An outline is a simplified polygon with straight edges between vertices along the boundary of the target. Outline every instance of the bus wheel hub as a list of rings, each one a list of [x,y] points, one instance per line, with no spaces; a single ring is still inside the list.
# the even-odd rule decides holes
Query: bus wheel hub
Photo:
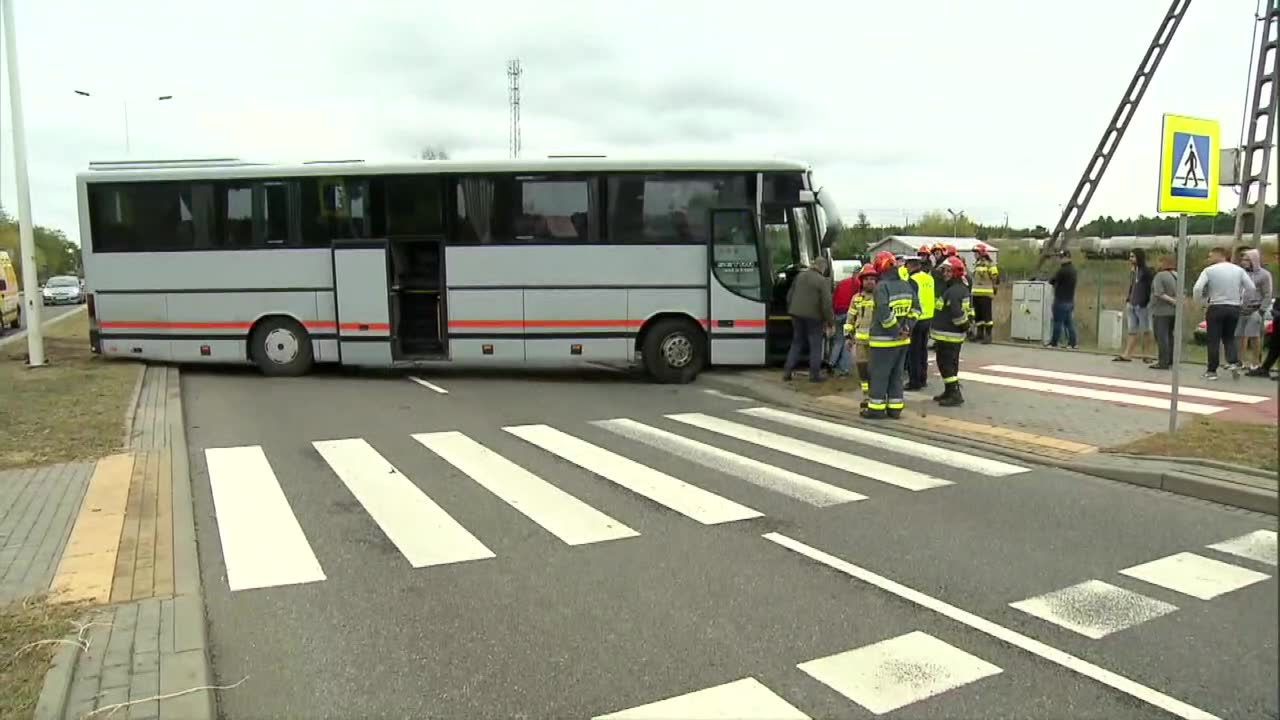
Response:
[[[298,355],[298,340],[294,333],[284,329],[275,329],[268,334],[265,340],[265,353],[272,362],[279,364],[286,364],[290,362]]]
[[[692,343],[688,337],[682,334],[676,334],[665,338],[660,346],[665,360],[670,367],[679,368],[689,364],[693,355],[693,348]]]

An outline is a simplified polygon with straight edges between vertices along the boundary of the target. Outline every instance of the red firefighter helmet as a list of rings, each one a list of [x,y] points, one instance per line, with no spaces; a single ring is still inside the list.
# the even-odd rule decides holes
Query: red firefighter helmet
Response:
[[[975,248],[975,252],[977,257],[990,259],[989,248],[984,244],[979,243]]]
[[[867,264],[862,267],[858,274],[859,281],[868,278],[878,278],[879,273],[873,265]]]
[[[958,278],[963,278],[966,273],[966,267],[964,261],[958,257],[954,256],[947,258],[944,264],[945,267],[950,267],[953,277]]]
[[[927,257],[931,254],[931,250],[930,246],[926,245],[922,245],[918,251],[918,255],[922,257]]]
[[[932,252],[940,252],[945,253],[946,247],[943,243],[939,242],[933,245],[931,249]]]
[[[956,246],[950,244],[945,246],[944,252],[945,256],[949,258],[958,256],[958,252]]]
[[[897,262],[893,253],[886,251],[880,251],[875,257],[872,265],[878,273],[884,273],[896,267]]]

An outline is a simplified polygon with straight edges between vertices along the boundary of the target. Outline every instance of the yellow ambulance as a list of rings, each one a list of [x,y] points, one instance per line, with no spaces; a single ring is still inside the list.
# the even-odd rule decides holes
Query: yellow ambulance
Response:
[[[6,251],[0,250],[0,330],[6,328],[17,329],[20,325],[21,303],[18,284],[14,264]]]

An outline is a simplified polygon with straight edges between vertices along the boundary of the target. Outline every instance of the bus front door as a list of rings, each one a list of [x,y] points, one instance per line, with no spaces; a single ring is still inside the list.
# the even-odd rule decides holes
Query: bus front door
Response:
[[[766,357],[766,320],[765,283],[754,214],[748,209],[713,210],[711,218],[708,337],[710,341],[710,362],[719,365],[764,365]]]
[[[383,240],[355,240],[351,241],[335,241],[332,251],[336,305],[336,314],[341,362],[348,365],[387,366],[392,363],[392,333],[389,305],[387,243]]]

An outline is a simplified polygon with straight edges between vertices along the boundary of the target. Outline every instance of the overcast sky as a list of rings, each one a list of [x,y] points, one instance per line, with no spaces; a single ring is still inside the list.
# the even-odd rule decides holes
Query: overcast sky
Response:
[[[507,59],[518,55],[524,64],[522,124],[525,158],[555,153],[788,157],[812,162],[817,182],[835,194],[846,217],[865,209],[873,222],[891,222],[935,208],[963,209],[982,222],[1053,226],[1168,5],[1168,0],[972,0],[646,1],[633,3],[539,0],[521,2],[397,0],[221,0],[215,3],[167,0],[15,0],[35,221],[78,237],[73,176],[92,160],[126,158],[122,98],[128,97],[132,158],[235,157],[257,159],[412,158],[423,144],[443,145],[457,159],[507,156]],[[1221,120],[1225,145],[1239,139],[1255,0],[1201,0],[1193,5],[1087,214],[1153,215],[1161,113],[1172,112]],[[4,97],[0,205],[16,211],[7,96]],[[1234,208],[1236,193],[1223,189],[1223,209]]]

